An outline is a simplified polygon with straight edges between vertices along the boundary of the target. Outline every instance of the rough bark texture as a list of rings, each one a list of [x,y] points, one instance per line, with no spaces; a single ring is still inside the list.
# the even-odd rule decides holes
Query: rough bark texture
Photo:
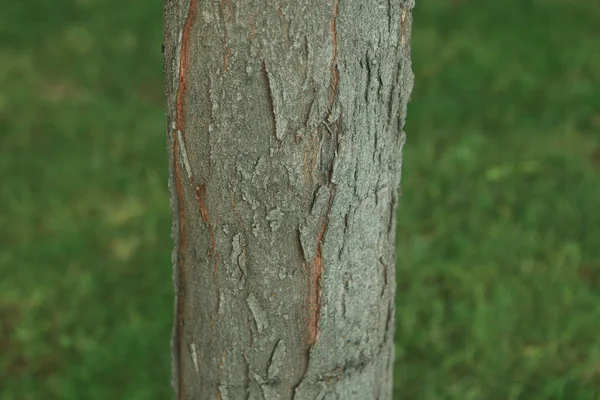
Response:
[[[360,399],[391,399],[392,385],[395,276],[395,219],[404,135],[402,130],[413,79],[409,55],[412,0],[268,0],[166,0],[164,41],[166,102],[174,242],[175,326],[173,334],[174,385],[177,399]]]

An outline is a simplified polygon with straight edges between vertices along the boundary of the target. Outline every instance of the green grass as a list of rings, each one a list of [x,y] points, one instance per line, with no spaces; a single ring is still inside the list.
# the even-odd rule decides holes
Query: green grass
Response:
[[[398,293],[395,398],[409,400],[600,399],[600,50],[600,3],[592,0],[508,0],[504,2],[465,0],[418,0],[413,23],[413,65],[417,81],[409,108],[398,231]],[[170,216],[166,188],[168,163],[164,142],[161,52],[162,2],[103,0],[33,0],[2,5],[0,24],[0,399],[170,399],[170,336],[172,306]]]

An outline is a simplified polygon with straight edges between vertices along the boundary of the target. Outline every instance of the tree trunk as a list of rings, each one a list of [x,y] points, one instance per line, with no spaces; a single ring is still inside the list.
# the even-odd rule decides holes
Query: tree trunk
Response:
[[[166,105],[174,243],[173,261],[176,296],[173,344],[174,385],[177,399],[359,399],[391,399],[392,393],[395,272],[395,218],[404,134],[402,130],[413,79],[409,58],[412,1],[338,0],[209,1],[203,0],[166,0],[164,41]]]

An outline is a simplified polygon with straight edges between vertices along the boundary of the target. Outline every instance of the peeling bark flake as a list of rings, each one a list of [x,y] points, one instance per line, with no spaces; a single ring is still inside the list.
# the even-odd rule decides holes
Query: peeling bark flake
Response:
[[[178,143],[180,150],[179,152],[181,156],[180,158],[180,162],[184,167],[188,176],[188,178],[192,183],[193,179],[193,174],[192,174],[188,156],[187,151],[181,130],[177,129],[176,132]]]
[[[195,343],[191,343],[189,347],[190,347],[190,353],[194,367],[198,377],[199,380],[200,378],[200,372],[199,368],[198,355]]]
[[[273,128],[273,134],[279,143],[281,141],[281,137],[279,137],[277,123],[277,119],[274,104],[271,82],[266,66],[265,61],[261,58],[261,70],[264,82],[267,92],[267,99],[270,111],[270,115],[272,120]]]
[[[269,322],[266,313],[257,300],[253,293],[250,293],[247,298],[247,303],[250,310],[254,318],[257,327],[258,333],[262,333],[264,329],[269,328]]]
[[[268,369],[268,379],[272,380],[276,379],[279,374],[281,370],[286,351],[286,347],[284,341],[280,339],[277,343],[273,352]]]

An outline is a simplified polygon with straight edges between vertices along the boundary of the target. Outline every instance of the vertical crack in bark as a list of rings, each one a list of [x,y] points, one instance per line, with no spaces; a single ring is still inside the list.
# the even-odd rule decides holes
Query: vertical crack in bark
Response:
[[[303,189],[305,200],[306,198],[306,203],[307,207],[310,202],[310,197],[309,193],[310,187],[310,173],[309,171],[307,158],[308,156],[307,152],[304,152],[303,157],[303,163],[304,181],[305,185]]]
[[[366,72],[365,91],[364,96],[366,107],[370,104],[369,98],[369,94],[371,83],[371,68],[369,60],[369,54],[368,49],[365,54],[365,63],[364,67]]]
[[[407,7],[406,3],[404,3],[402,8],[400,22],[400,42],[402,47],[404,51],[408,54],[407,44],[409,44],[409,38],[410,32],[404,32],[407,27],[406,21],[407,15],[410,19],[410,8]]]
[[[180,167],[180,141],[183,148],[184,157],[188,157],[185,153],[184,118],[184,113],[188,59],[190,43],[190,33],[196,18],[197,10],[197,0],[190,0],[189,8],[181,37],[181,48],[179,56],[179,83],[176,96],[176,123],[173,133],[173,167],[176,191],[179,231],[176,245],[178,254],[177,259],[178,280],[176,320],[174,338],[175,336],[176,378],[176,392],[179,399],[183,398],[182,356],[183,350],[183,340],[182,335],[185,289],[185,277],[183,253],[186,247],[186,234],[185,211],[183,200],[182,174]]]
[[[332,40],[332,54],[330,62],[330,83],[331,93],[326,118],[329,123],[334,123],[331,119],[337,94],[339,79],[339,72],[337,64],[338,45],[337,42],[337,19],[339,12],[339,0],[333,0],[332,13],[332,17],[330,21],[330,29]],[[331,179],[334,159],[337,154],[338,142],[338,129],[339,115],[333,129],[324,121],[322,121],[329,134],[328,143],[329,154],[321,154],[321,172],[324,176],[325,182],[329,183]],[[325,140],[323,135],[321,140]],[[314,166],[313,171],[314,174]]]
[[[324,266],[322,254],[322,243],[329,221],[329,214],[331,210],[332,201],[335,193],[335,189],[331,183],[329,189],[330,190],[327,208],[319,220],[319,226],[316,238],[316,248],[315,255],[311,261],[310,266],[311,288],[309,296],[309,316],[307,325],[308,329],[308,345],[313,346],[318,337],[319,330],[320,300],[321,278]]]
[[[231,53],[231,49],[228,46],[229,37],[228,32],[227,25],[228,15],[230,11],[231,5],[229,0],[221,0],[221,5],[220,9],[224,27],[224,34],[223,43],[225,51],[223,63],[223,68],[224,72],[227,72],[228,66],[228,59]]]
[[[386,291],[388,286],[388,267],[387,263],[383,260],[383,257],[379,257],[379,261],[382,267],[382,273],[384,282],[381,289],[380,297],[384,297]]]
[[[338,153],[341,124],[341,114],[330,127],[324,120],[322,123],[326,130],[321,137],[320,146],[324,147],[320,150],[320,164],[322,177],[325,183],[330,183],[333,171],[333,166]],[[323,142],[325,142],[325,146],[322,146]]]
[[[390,200],[390,210],[388,224],[387,235],[389,239],[391,232],[392,234],[392,229],[394,225],[396,211],[397,207],[396,208],[397,202],[397,196],[393,193]]]
[[[232,209],[240,225],[241,230],[242,230],[245,236],[246,232],[244,221],[237,209],[235,203],[236,190],[236,186],[235,185],[232,191]]]
[[[255,36],[256,31],[255,26],[253,20],[253,13],[251,12],[250,16],[249,20],[250,18],[249,26],[250,24],[251,31],[248,38],[249,42],[252,42]]]
[[[177,93],[176,106],[176,128],[183,132],[184,114],[184,107],[186,88],[187,79],[186,74],[187,70],[189,49],[191,30],[196,18],[197,10],[197,0],[190,0],[188,13],[181,37],[181,49],[179,67],[179,85]]]
[[[389,0],[387,0],[387,7],[388,25],[388,31],[391,32],[392,22],[392,8],[391,1]]]
[[[226,359],[226,353],[223,349],[221,357],[221,361],[219,364],[218,374],[219,374],[217,389],[217,400],[228,400],[227,382],[223,383],[223,369]]]
[[[178,286],[176,295],[177,299],[176,321],[175,328],[175,347],[177,370],[176,369],[177,379],[177,392],[182,399],[182,390],[183,386],[181,370],[182,370],[182,347],[183,343],[182,334],[184,302],[185,273],[183,263],[183,255],[186,245],[186,227],[181,178],[181,174],[179,165],[178,146],[178,141],[174,137],[173,146],[173,160],[177,201],[177,208],[179,229],[177,243],[177,253]]]
[[[266,67],[265,61],[261,58],[261,71],[264,82],[267,92],[267,99],[270,111],[273,127],[273,135],[276,139],[280,146],[281,140],[277,136],[276,113],[275,115],[274,103],[271,84],[269,76]]]
[[[332,89],[332,93],[330,101],[329,110],[330,114],[336,96],[339,77],[339,72],[336,61],[337,55],[337,29],[336,31],[337,18],[339,11],[339,0],[334,0],[332,17],[330,23],[330,29],[332,37],[332,57],[330,63],[330,75],[331,73],[330,84]]]
[[[248,359],[245,350],[242,354],[244,361],[244,389],[245,387],[244,393],[246,393],[245,398],[243,399],[248,400],[250,397],[250,367]]]
[[[310,177],[315,180],[315,172],[317,156],[318,145],[318,141],[317,134],[318,130],[316,128],[313,135],[313,150],[311,160],[311,165],[310,169],[311,173]]]
[[[298,251],[302,258],[303,262],[306,262],[307,260],[307,256],[304,251],[302,244],[301,238],[301,234],[300,227],[298,227],[296,233],[298,234],[296,235],[297,241],[297,245]]]
[[[314,254],[308,263],[309,269],[309,290],[307,328],[307,342],[309,350],[316,342],[319,332],[319,319],[321,303],[321,279],[324,266],[322,250],[322,243],[329,221],[329,215],[335,190],[331,181],[333,161],[337,153],[337,140],[336,136],[328,124],[324,120],[323,123],[329,134],[329,145],[330,153],[325,158],[322,153],[320,162],[324,173],[324,179],[330,190],[328,202],[326,209],[319,217]],[[332,41],[332,53],[329,65],[330,71],[330,96],[326,119],[330,119],[334,108],[339,80],[339,72],[337,64],[337,58],[338,48],[336,27],[339,10],[339,0],[333,0],[332,7],[332,14],[330,22],[330,30]],[[312,154],[310,158],[310,168],[306,152],[304,158],[304,166],[306,186],[310,185],[311,178],[315,179],[315,170],[318,151],[322,142],[318,143],[317,133],[319,129],[315,129],[313,136]],[[303,259],[310,257],[301,245]],[[327,165],[327,159],[331,159],[331,165]],[[325,140],[324,135],[320,140]],[[309,50],[307,45],[307,55]],[[308,369],[308,362],[306,368]]]
[[[283,12],[282,6],[281,4],[281,0],[277,0],[277,6],[279,18],[280,23],[283,23],[284,39],[287,48],[289,49],[290,44],[289,39],[289,25],[290,23],[288,18]]]
[[[207,158],[207,177],[202,181],[208,181],[212,176],[212,157],[211,136],[213,131],[215,118],[214,113],[216,103],[213,85],[213,79],[210,73],[208,73],[207,92],[207,97],[210,101],[210,114],[208,119],[207,140],[206,146],[209,151]]]

